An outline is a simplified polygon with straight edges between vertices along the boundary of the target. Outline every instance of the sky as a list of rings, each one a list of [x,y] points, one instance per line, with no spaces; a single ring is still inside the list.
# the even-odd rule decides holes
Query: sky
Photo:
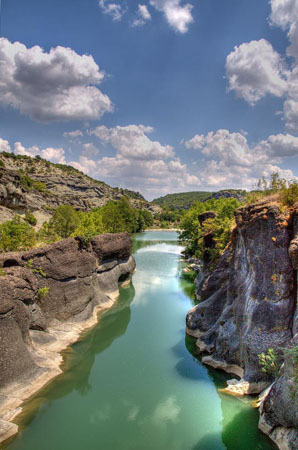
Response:
[[[253,189],[259,178],[278,171],[283,178],[294,179],[298,176],[298,0],[90,0],[2,0],[0,42],[0,150],[41,157],[56,163],[70,164],[88,175],[112,185],[139,191],[149,200],[173,192],[235,188]]]

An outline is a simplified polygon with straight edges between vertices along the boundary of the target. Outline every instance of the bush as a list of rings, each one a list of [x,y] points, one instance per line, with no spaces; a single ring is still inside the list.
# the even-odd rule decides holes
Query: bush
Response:
[[[45,297],[49,292],[50,288],[47,286],[46,286],[42,288],[39,288],[38,293],[39,298],[41,299]]]
[[[37,220],[34,215],[34,214],[28,211],[26,211],[25,216],[25,218],[24,218],[26,222],[33,226],[35,226],[37,224]]]
[[[269,348],[266,353],[262,353],[258,355],[259,361],[259,363],[262,368],[262,372],[265,373],[270,376],[277,377],[278,377],[282,363],[282,359],[279,353],[277,353],[274,349],[270,348]]]
[[[34,228],[26,222],[21,220],[20,216],[16,215],[11,221],[8,221],[0,225],[0,251],[4,252],[9,251],[27,250],[31,248],[35,245],[36,241],[36,234]]]
[[[38,181],[36,181],[27,175],[22,175],[21,178],[21,183],[23,187],[27,190],[31,190],[32,189],[40,191],[40,192],[45,191],[46,187],[46,184],[42,182]]]

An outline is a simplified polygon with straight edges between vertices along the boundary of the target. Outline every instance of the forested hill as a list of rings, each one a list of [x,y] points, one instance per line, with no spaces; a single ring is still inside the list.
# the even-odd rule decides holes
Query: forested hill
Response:
[[[216,192],[204,191],[198,191],[178,193],[170,194],[153,200],[152,203],[160,206],[164,208],[175,209],[189,209],[195,201],[206,201],[212,198],[218,199],[219,198],[228,198],[233,197],[241,200],[245,197],[247,193],[245,190],[228,189]]]
[[[137,192],[112,187],[101,181],[93,179],[71,166],[60,164],[54,164],[41,158],[2,152],[0,156],[0,223],[10,219],[17,213],[23,215],[27,210],[35,213],[39,224],[49,218],[57,206],[67,204],[72,206],[77,210],[86,211],[103,206],[110,200],[119,200],[124,196],[128,197],[132,207],[149,210],[153,213],[160,208],[147,202],[141,194]]]

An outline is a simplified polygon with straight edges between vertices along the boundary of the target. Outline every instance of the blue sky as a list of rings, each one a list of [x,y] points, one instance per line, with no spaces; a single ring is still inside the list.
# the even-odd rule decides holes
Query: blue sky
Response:
[[[195,190],[215,190],[232,187],[251,189],[259,177],[279,170],[283,177],[294,178],[298,172],[298,0],[166,0],[130,1],[104,0],[69,0],[45,2],[38,0],[2,0],[0,59],[0,149],[22,154],[39,155],[55,162],[69,163],[92,176],[110,184],[140,191],[149,199],[168,193]]]

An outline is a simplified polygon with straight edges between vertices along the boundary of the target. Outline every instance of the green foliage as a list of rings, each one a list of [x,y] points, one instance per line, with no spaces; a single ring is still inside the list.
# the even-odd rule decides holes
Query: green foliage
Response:
[[[166,209],[171,209],[169,210],[178,209],[188,209],[196,202],[203,202],[211,199],[212,198],[216,199],[218,198],[222,198],[233,195],[238,199],[243,197],[247,194],[245,190],[228,189],[217,192],[199,191],[170,194],[153,200],[153,204],[154,203]],[[167,220],[166,218],[161,220]]]
[[[0,225],[0,251],[4,252],[9,251],[27,250],[35,245],[36,241],[36,234],[32,226],[26,222],[21,220],[21,216],[15,215],[13,219],[4,223]]]
[[[248,194],[246,201],[250,204],[259,200],[267,196],[274,194],[278,194],[282,204],[286,206],[293,206],[298,200],[298,182],[295,180],[288,180],[281,178],[277,172],[271,174],[270,181],[263,177],[257,181],[257,189]]]
[[[205,250],[204,243],[204,237],[208,234],[212,234],[213,241],[215,242],[215,247],[209,250],[210,262],[215,263],[230,240],[231,236],[231,232],[234,225],[234,211],[240,206],[240,202],[235,198],[231,197],[227,198],[211,199],[204,202],[196,202],[189,210],[185,212],[181,220],[180,228],[182,229],[179,239],[186,244],[186,253],[190,254],[202,259]],[[215,218],[205,220],[201,225],[198,218],[200,214],[208,211],[213,211],[217,214]]]
[[[0,161],[0,168],[5,168],[5,165],[3,161],[1,159]]]
[[[48,286],[44,286],[46,287],[40,288],[38,290],[38,295],[41,300],[43,298],[49,293],[50,289]]]
[[[111,201],[102,207],[94,209],[88,212],[76,211],[71,205],[65,205],[57,207],[53,216],[49,222],[44,223],[38,234],[38,238],[43,242],[50,243],[54,242],[62,238],[80,236],[83,242],[87,244],[95,235],[106,233],[114,233],[126,231],[132,233],[143,231],[148,226],[153,225],[153,217],[149,212],[132,208],[127,198],[123,197],[120,201]]]
[[[3,270],[0,266],[0,276],[6,276],[5,270],[4,272]]]
[[[37,223],[37,221],[34,215],[34,214],[29,211],[26,211],[25,216],[25,218],[24,218],[26,222],[33,226],[35,226]]]
[[[275,349],[269,348],[266,353],[262,353],[258,355],[259,361],[259,363],[262,369],[261,369],[263,373],[265,373],[270,376],[274,377],[278,377],[282,363],[282,359],[279,353],[274,350]]]
[[[56,231],[53,223],[51,220],[48,222],[44,222],[41,228],[37,233],[38,241],[50,244],[57,241],[62,238],[60,237]]]
[[[41,192],[46,190],[46,184],[42,182],[38,181],[37,181],[33,179],[27,175],[22,175],[20,180],[22,185],[26,190],[30,190],[32,189],[37,190]]]
[[[48,276],[46,274],[41,267],[36,268],[34,267],[34,263],[33,259],[29,259],[25,265],[27,268],[31,269],[33,273],[36,273],[40,275],[45,278]]]
[[[57,207],[53,216],[50,222],[50,226],[57,235],[63,237],[61,238],[66,238],[70,237],[79,224],[79,218],[77,213],[74,208],[70,205],[62,205]]]

